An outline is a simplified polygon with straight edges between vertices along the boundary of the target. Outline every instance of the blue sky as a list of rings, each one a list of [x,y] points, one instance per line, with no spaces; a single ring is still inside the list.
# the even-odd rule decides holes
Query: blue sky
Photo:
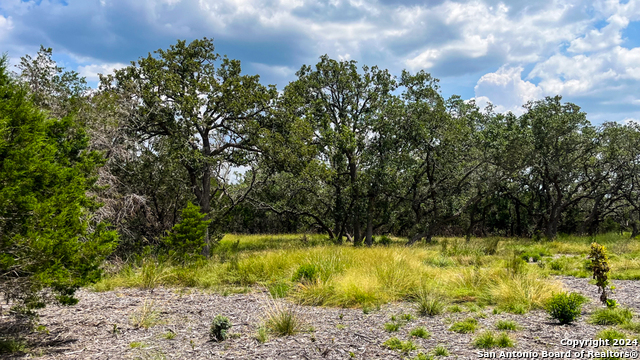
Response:
[[[558,94],[582,107],[593,123],[640,120],[640,0],[617,1],[543,0],[534,1],[452,0],[397,1],[381,0],[138,0],[134,1],[114,0],[1,0],[0,5],[0,51],[8,53],[14,65],[25,54],[34,55],[41,44],[54,49],[54,59],[67,68],[78,71],[95,85],[96,73],[107,73],[159,48],[166,48],[178,39],[213,38],[217,52],[241,60],[245,73],[260,74],[263,82],[282,87],[295,78],[295,72],[304,64],[315,64],[322,53],[338,59],[353,59],[362,64],[377,65],[399,76],[403,68],[412,71],[424,69],[441,80],[443,96],[459,95],[466,99],[474,99],[481,105],[491,102],[501,111],[522,112],[521,105],[527,101]]]

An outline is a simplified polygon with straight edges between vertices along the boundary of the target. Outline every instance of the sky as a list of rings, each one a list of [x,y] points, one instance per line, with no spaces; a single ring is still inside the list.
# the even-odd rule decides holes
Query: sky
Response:
[[[404,68],[412,72],[425,70],[440,80],[442,94],[447,97],[455,94],[484,106],[490,101],[498,112],[523,113],[522,105],[528,101],[556,95],[583,108],[592,123],[640,121],[640,0],[612,1],[548,0],[473,1],[411,0],[401,1],[379,0],[134,0],[0,0],[0,52],[7,52],[14,66],[24,54],[35,55],[41,45],[52,48],[55,60],[67,69],[77,71],[95,86],[98,73],[108,73],[160,48],[165,49],[180,39],[213,38],[216,52],[240,60],[246,74],[260,74],[263,84],[276,84],[280,90],[295,77],[295,73],[303,64],[314,65],[324,53],[335,59],[355,60],[361,65],[380,66],[398,77]]]

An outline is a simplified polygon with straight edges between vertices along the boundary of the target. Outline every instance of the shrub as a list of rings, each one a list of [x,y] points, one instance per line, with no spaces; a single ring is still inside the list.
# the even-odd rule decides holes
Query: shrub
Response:
[[[546,303],[546,309],[549,315],[560,322],[560,324],[569,324],[576,320],[580,315],[582,309],[582,305],[588,300],[580,294],[574,293],[569,294],[564,292],[562,293],[554,294],[550,300]]]
[[[411,336],[427,339],[432,336],[431,335],[430,332],[423,327],[419,327],[410,331],[409,335]]]
[[[598,325],[621,325],[626,324],[630,322],[633,316],[633,314],[630,309],[624,308],[607,308],[605,309],[599,309],[594,312],[589,319],[590,323]]]
[[[201,258],[205,243],[204,239],[206,231],[211,220],[205,220],[205,214],[200,213],[200,207],[189,202],[181,213],[181,221],[175,225],[164,240],[165,245],[169,248],[170,255],[175,257],[179,262],[185,263],[192,262]]]
[[[13,354],[25,352],[27,349],[27,345],[25,341],[21,339],[6,339],[0,338],[0,354],[5,353]]]
[[[378,245],[385,246],[389,246],[392,242],[391,238],[390,237],[386,235],[381,235],[383,236],[376,237],[376,244]]]
[[[454,323],[448,330],[453,331],[459,333],[474,333],[478,326],[478,323],[476,319],[472,318],[468,318],[463,321]]]
[[[481,334],[473,341],[473,345],[478,348],[487,349],[497,347],[502,347],[500,348],[509,347],[513,347],[514,343],[506,333],[502,333],[496,336],[494,332],[490,331],[486,331]]]
[[[398,337],[393,337],[384,342],[383,345],[384,346],[391,350],[396,350],[401,351],[405,353],[409,353],[410,351],[415,350],[418,348],[416,346],[413,342],[409,341],[402,341],[397,338]]]
[[[313,264],[301,264],[298,268],[294,274],[292,278],[293,281],[307,281],[309,282],[314,281],[319,278],[319,269]]]
[[[213,320],[211,324],[210,331],[209,335],[211,340],[218,342],[226,340],[228,335],[227,331],[232,327],[230,320],[226,317],[221,315],[217,315]]]
[[[594,278],[601,294],[600,298],[601,302],[609,307],[615,307],[616,303],[614,302],[608,301],[608,285],[609,287],[608,275],[610,268],[605,246],[593,242],[591,246],[589,257],[591,261],[591,268],[593,272],[593,280]]]
[[[514,331],[518,329],[519,328],[515,321],[511,321],[505,320],[501,320],[497,322],[496,322],[495,326],[497,330],[510,330]]]

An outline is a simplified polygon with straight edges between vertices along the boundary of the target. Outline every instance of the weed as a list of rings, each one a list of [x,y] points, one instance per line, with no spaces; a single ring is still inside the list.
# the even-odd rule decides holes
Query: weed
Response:
[[[13,354],[18,353],[24,353],[27,349],[27,345],[25,341],[21,339],[0,338],[0,354],[5,353]]]
[[[347,327],[343,324],[337,324],[336,327],[339,330],[343,330]]]
[[[468,318],[463,321],[454,323],[448,330],[453,331],[459,333],[474,333],[478,326],[478,322],[476,319],[472,318]]]
[[[255,337],[257,341],[261,343],[265,343],[268,339],[268,331],[266,327],[265,326],[262,326],[258,327]]]
[[[569,294],[565,292],[562,293],[554,294],[547,304],[546,309],[549,315],[560,322],[560,324],[569,324],[575,321],[581,314],[583,304],[588,301],[585,297],[577,293],[573,293]]]
[[[443,345],[439,345],[434,348],[433,352],[435,356],[442,356],[444,357],[449,356],[449,352],[447,348]]]
[[[132,342],[129,344],[130,348],[135,349],[140,349],[146,347],[146,346],[147,345],[142,342]]]
[[[423,327],[419,327],[410,331],[409,334],[411,336],[420,338],[427,339],[431,337],[431,333]]]
[[[209,336],[210,340],[214,341],[219,342],[226,340],[228,336],[228,331],[232,326],[231,322],[228,317],[220,315],[216,315],[212,322],[210,327]]]
[[[504,320],[500,320],[496,322],[495,326],[497,330],[509,330],[514,331],[519,329],[519,327],[516,323],[515,321]]]
[[[155,309],[153,300],[149,301],[147,298],[140,308],[131,316],[131,320],[134,327],[139,328],[148,328],[156,325],[160,323],[159,318],[159,312]]]
[[[391,350],[397,350],[405,353],[409,353],[410,351],[415,350],[418,348],[416,346],[413,342],[409,341],[402,341],[400,340],[396,337],[392,337],[383,343],[383,347],[384,346]]]
[[[408,322],[414,320],[414,316],[410,314],[406,313],[408,314],[403,314],[400,316],[402,320]]]
[[[633,317],[633,314],[630,309],[626,308],[607,308],[603,309],[599,309],[593,312],[589,319],[590,323],[598,325],[623,325],[629,323]]]
[[[170,340],[170,339],[174,339],[176,335],[176,333],[172,331],[168,331],[162,335],[163,337],[164,338]]]

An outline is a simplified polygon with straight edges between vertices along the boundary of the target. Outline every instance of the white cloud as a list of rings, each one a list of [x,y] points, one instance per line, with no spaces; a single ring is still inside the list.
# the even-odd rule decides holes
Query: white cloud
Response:
[[[536,100],[542,97],[542,90],[535,85],[527,81],[521,80],[522,67],[509,67],[503,66],[496,72],[483,75],[479,80],[474,89],[476,102],[482,109],[490,102],[495,105],[495,111],[503,113],[510,111],[518,115],[523,112],[522,105],[531,100]]]
[[[5,17],[1,15],[0,16],[0,40],[1,40],[8,35],[13,28],[12,20],[11,16]]]
[[[109,63],[105,64],[97,64],[83,65],[78,67],[78,73],[89,81],[98,81],[99,79],[98,73],[105,75],[109,74],[113,74],[114,70],[120,69],[126,67],[126,64],[118,63]]]

